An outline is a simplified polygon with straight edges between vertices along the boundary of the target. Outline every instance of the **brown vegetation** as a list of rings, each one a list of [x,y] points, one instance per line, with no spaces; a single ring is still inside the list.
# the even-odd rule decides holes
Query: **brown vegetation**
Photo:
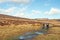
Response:
[[[23,34],[27,32],[30,32],[39,30],[42,26],[43,25],[39,22],[33,21],[35,20],[27,19],[21,19],[20,17],[20,19],[13,17],[11,17],[3,15],[0,17],[0,40],[6,40],[11,37],[13,37]]]
[[[39,35],[32,40],[60,40],[60,27],[53,27],[51,28],[50,28],[47,34]]]
[[[27,32],[31,32],[36,31],[41,29],[43,25],[41,24],[46,23],[54,24],[52,25],[54,26],[50,28],[48,32],[48,34],[40,35],[39,35],[35,38],[32,40],[60,40],[60,28],[59,30],[60,26],[60,22],[55,20],[51,20],[47,19],[48,20],[44,20],[30,19],[24,18],[14,17],[6,15],[4,15],[0,14],[0,40],[6,40],[11,37],[15,37],[16,36],[21,35]]]

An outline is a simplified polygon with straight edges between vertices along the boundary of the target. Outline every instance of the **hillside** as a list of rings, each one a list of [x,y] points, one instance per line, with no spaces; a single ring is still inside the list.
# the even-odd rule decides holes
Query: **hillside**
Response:
[[[15,17],[7,15],[0,14],[0,40],[6,40],[11,38],[12,36],[12,38],[19,35],[23,34],[27,32],[37,31],[37,30],[41,29],[42,25],[41,23],[33,19],[29,19],[25,18]]]
[[[33,19],[23,18],[17,17],[6,15],[0,14],[0,25],[3,24],[7,25],[12,24],[17,24],[15,25],[22,24],[28,24],[29,23],[30,24],[41,23]]]
[[[57,40],[60,39],[60,29],[59,28],[60,28],[60,21],[56,21],[60,19],[46,19],[44,18],[44,19],[42,18],[42,19],[28,19],[28,18],[14,17],[15,16],[3,15],[3,14],[0,14],[0,40],[12,40],[12,38],[16,37],[16,36],[23,35],[24,33],[26,33],[26,32],[34,32],[34,31],[39,31],[43,27],[43,24],[48,23],[48,24],[51,24],[48,26],[53,25],[54,25],[49,28],[48,33],[43,35],[39,35],[35,38],[33,40],[40,40],[41,39],[42,40],[48,39],[49,40],[50,39],[51,40],[53,38],[53,40],[57,39]],[[54,38],[54,36],[56,37]],[[56,36],[55,35],[56,34]],[[59,37],[57,38],[57,37]],[[58,35],[59,35],[59,36]],[[45,37],[46,36],[46,37]],[[57,36],[57,37],[56,36]],[[47,38],[48,37],[48,38]]]

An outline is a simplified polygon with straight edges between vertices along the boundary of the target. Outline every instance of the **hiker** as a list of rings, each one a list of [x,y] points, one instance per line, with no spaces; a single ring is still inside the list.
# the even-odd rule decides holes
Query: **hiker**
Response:
[[[49,29],[49,24],[47,24],[46,27],[46,29]]]

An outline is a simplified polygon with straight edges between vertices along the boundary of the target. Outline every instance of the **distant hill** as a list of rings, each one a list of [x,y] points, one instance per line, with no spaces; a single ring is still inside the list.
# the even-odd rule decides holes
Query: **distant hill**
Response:
[[[13,16],[8,15],[0,14],[0,18],[7,18],[18,19],[26,19],[28,18],[24,18]]]
[[[0,14],[0,25],[3,24],[7,25],[8,23],[8,25],[11,24],[17,24],[15,25],[22,24],[29,24],[42,23],[49,23],[57,25],[60,25],[60,21],[59,23],[60,20],[58,19],[49,19],[45,18],[35,19],[31,19],[18,17],[8,15]]]
[[[60,19],[55,19],[53,20],[60,21]]]
[[[30,24],[39,23],[41,23],[35,20],[36,19],[31,19],[18,17],[8,15],[0,14],[0,25],[4,25],[15,24],[15,25],[22,24]]]

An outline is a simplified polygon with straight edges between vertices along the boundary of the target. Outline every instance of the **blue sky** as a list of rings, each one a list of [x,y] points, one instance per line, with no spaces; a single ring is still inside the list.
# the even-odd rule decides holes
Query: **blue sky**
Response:
[[[59,18],[60,20],[60,0],[0,0],[0,14],[4,14],[9,15],[20,17],[29,18],[34,18],[32,19],[37,18],[45,18],[54,19],[58,19]]]

